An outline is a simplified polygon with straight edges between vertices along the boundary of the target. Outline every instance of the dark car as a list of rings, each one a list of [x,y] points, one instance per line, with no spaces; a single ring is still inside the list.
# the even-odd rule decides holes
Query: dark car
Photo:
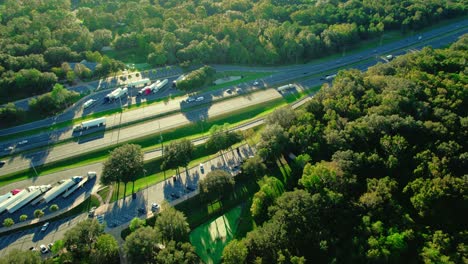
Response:
[[[5,161],[1,160],[0,161],[0,167],[2,167],[7,163]]]

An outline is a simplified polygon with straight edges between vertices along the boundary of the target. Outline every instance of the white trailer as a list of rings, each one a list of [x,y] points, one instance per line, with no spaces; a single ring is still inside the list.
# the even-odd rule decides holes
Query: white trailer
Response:
[[[72,187],[62,195],[63,198],[67,198],[67,197],[79,188],[81,187],[87,182],[88,178],[87,176],[83,177],[80,177],[79,179],[80,179],[79,181],[77,180],[78,178],[74,178],[77,179],[74,181],[79,183],[77,184]]]
[[[151,89],[153,93],[156,93],[168,83],[168,79],[164,79],[164,80],[156,82],[154,87]]]
[[[24,195],[27,195],[28,191],[23,189],[24,190],[22,190],[12,197],[6,200],[2,203],[0,205],[0,214],[4,212],[9,205],[14,203],[19,200],[21,200]]]
[[[1,196],[0,197],[0,204],[13,196],[14,195],[10,192],[9,192],[5,194]]]
[[[46,203],[48,203],[63,193],[67,191],[75,185],[76,183],[73,179],[69,179],[62,182],[62,183],[54,187],[44,195],[42,200]]]
[[[11,214],[15,212],[21,208],[26,205],[44,192],[45,192],[50,189],[50,185],[46,185],[42,186],[31,186],[27,188],[29,192],[19,200],[14,203],[10,204],[6,209]]]
[[[146,86],[139,91],[138,94],[139,95],[148,95],[160,81],[161,80],[157,80],[157,81],[147,86]]]
[[[85,121],[78,125],[73,128],[73,131],[76,132],[88,129],[94,127],[106,126],[106,118],[104,117],[100,117],[102,118],[92,119],[94,120]]]
[[[124,95],[128,94],[128,88],[126,87],[124,88],[118,88],[113,91],[105,96],[104,100],[105,104],[107,102],[111,102],[123,96]]]
[[[284,85],[277,88],[277,91],[281,93],[283,93],[290,89],[295,88],[295,85],[291,84],[286,84],[288,85]]]

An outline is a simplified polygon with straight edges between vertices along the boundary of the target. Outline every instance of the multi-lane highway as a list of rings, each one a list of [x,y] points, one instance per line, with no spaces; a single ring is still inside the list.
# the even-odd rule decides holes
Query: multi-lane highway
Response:
[[[225,96],[222,92],[217,91],[204,95],[204,104],[202,108],[182,114],[177,114],[156,119],[140,124],[110,131],[90,141],[78,139],[77,141],[21,155],[10,156],[5,165],[0,171],[0,175],[42,164],[88,151],[94,149],[155,132],[194,121],[225,113],[229,109],[237,109],[272,99],[280,95],[273,90],[267,90],[262,93],[254,93],[247,96],[212,104],[215,98]],[[458,37],[467,31],[467,20],[426,33],[421,36],[417,35],[400,41],[382,46],[373,50],[365,51],[343,57],[335,61],[273,68],[262,67],[256,69],[264,71],[277,72],[261,80],[266,87],[310,75],[334,72],[340,67],[351,64],[355,68],[364,69],[380,60],[378,54],[395,53],[396,49],[404,47],[418,48],[418,46],[429,45],[436,47],[452,42]],[[177,110],[188,106],[180,100],[170,100],[166,102],[135,110],[109,116],[107,121],[109,127],[123,123],[130,122],[153,115]],[[28,144],[21,146],[15,145],[20,150],[42,146],[53,146],[54,141],[66,139],[71,137],[71,127],[61,129],[25,138],[19,140],[27,140]],[[71,116],[82,115],[81,104],[73,107],[51,122],[59,122],[59,118],[64,118],[67,114]],[[312,78],[302,81],[300,85],[309,86],[318,85],[323,82],[318,78]],[[221,70],[240,70],[239,66],[215,66]],[[100,100],[109,92],[107,90],[96,94],[92,97]],[[92,111],[99,111],[110,108],[105,105],[96,105]],[[163,95],[174,92],[174,90],[165,88]],[[16,128],[2,130],[0,133],[9,133]],[[1,151],[13,142],[3,143]],[[134,104],[137,98],[131,96],[130,103]],[[121,107],[119,101],[111,107]],[[15,129],[23,130],[28,128],[19,127]],[[46,123],[52,120],[42,120]],[[443,37],[436,37],[443,33]],[[135,94],[136,90],[129,92]],[[127,104],[124,100],[123,105]]]

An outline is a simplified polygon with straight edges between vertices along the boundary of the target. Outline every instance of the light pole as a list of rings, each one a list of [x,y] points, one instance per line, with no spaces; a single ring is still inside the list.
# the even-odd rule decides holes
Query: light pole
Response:
[[[35,168],[34,163],[31,159],[31,164],[34,171],[36,175],[37,178],[38,176],[38,174]]]

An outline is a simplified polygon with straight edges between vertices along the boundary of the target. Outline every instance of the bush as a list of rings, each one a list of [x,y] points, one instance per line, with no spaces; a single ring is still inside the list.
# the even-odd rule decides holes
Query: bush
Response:
[[[209,66],[203,66],[203,67],[197,70],[191,72],[187,74],[184,80],[181,80],[177,82],[177,88],[181,90],[189,91],[202,86],[213,82],[215,77],[216,71],[215,69]]]
[[[39,218],[43,216],[44,214],[44,212],[42,210],[38,209],[34,211],[34,217]]]
[[[3,223],[3,226],[6,227],[10,227],[15,224],[12,218],[6,218]]]
[[[50,206],[49,210],[50,212],[54,212],[58,211],[59,207],[57,204],[54,204]]]
[[[21,222],[26,221],[28,217],[28,216],[24,214],[20,216],[19,219]]]

